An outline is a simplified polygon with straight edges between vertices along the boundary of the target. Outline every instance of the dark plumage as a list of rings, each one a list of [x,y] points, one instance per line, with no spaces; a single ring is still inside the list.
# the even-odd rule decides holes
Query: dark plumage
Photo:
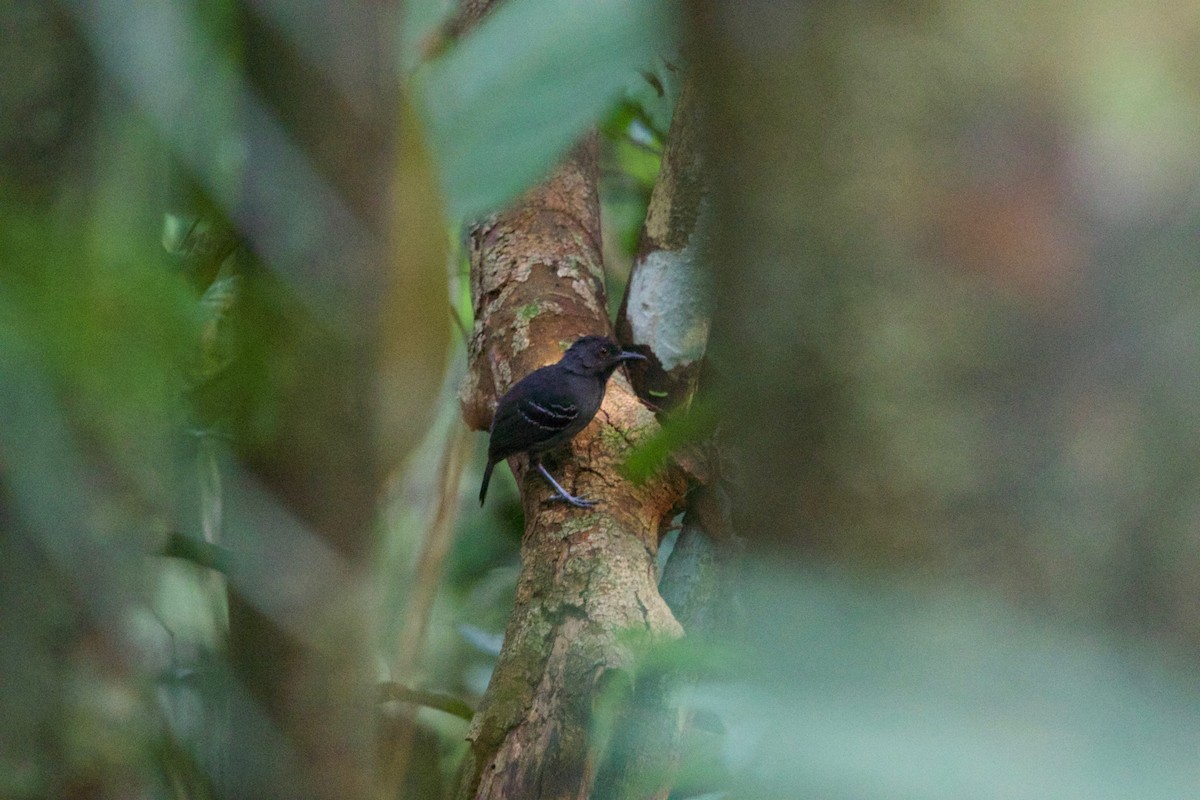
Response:
[[[585,336],[574,342],[557,363],[535,370],[514,385],[498,402],[491,428],[488,455],[479,498],[483,505],[493,468],[497,462],[523,452],[530,454],[532,464],[554,487],[562,499],[581,507],[591,506],[593,502],[568,494],[540,463],[539,455],[567,443],[589,423],[600,407],[609,377],[624,360],[646,358],[638,353],[624,352],[616,342],[605,336]]]

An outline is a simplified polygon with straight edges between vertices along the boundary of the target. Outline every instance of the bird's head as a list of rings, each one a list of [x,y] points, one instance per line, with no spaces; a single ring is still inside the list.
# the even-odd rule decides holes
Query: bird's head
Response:
[[[583,337],[574,342],[564,354],[559,363],[569,371],[585,375],[594,375],[607,379],[620,363],[629,360],[644,360],[645,356],[635,352],[623,351],[618,343],[608,337],[591,335]]]

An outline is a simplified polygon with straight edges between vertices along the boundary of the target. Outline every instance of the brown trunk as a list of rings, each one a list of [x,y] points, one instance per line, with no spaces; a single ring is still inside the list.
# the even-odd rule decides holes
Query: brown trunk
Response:
[[[708,200],[702,161],[697,143],[695,81],[690,77],[683,83],[675,108],[660,171],[651,196],[637,254],[617,319],[617,332],[622,345],[647,355],[647,360],[630,364],[630,377],[638,394],[657,408],[667,410],[690,403],[698,381],[710,323],[710,281],[700,262]]]
[[[682,631],[657,591],[655,559],[662,520],[682,500],[683,480],[672,474],[635,487],[617,469],[628,449],[657,429],[653,414],[639,402],[620,373],[612,380],[598,417],[575,440],[559,471],[568,489],[602,501],[595,509],[579,509],[551,501],[551,489],[536,475],[526,476],[527,460],[522,456],[511,460],[520,481],[526,522],[516,600],[497,667],[468,735],[471,745],[457,796],[464,798],[558,798],[590,796],[599,756],[588,735],[597,690],[620,676],[631,660],[630,630],[653,637],[677,637]],[[486,429],[497,397],[519,378],[538,367],[557,360],[564,346],[584,334],[609,333],[600,250],[596,141],[589,136],[547,181],[533,190],[510,210],[479,225],[472,234],[472,289],[477,321],[470,348],[470,372],[461,396],[465,418],[475,429]]]

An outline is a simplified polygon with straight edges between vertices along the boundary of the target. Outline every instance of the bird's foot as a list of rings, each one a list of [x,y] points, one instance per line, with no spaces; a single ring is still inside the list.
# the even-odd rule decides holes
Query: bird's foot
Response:
[[[556,495],[553,499],[560,499],[574,506],[582,508],[589,508],[596,505],[597,501],[587,499],[575,496],[566,491],[550,474],[541,463],[537,463],[536,467],[541,474],[552,486],[556,491]]]
[[[583,508],[589,508],[595,506],[598,501],[590,500],[563,492],[559,492],[553,499],[560,499],[576,507]]]

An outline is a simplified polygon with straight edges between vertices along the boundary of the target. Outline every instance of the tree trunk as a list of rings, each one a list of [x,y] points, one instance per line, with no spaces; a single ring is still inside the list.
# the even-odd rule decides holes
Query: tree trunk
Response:
[[[617,467],[629,449],[658,429],[653,414],[639,402],[619,372],[610,382],[605,401],[594,421],[574,441],[560,473],[567,488],[602,501],[593,509],[579,509],[551,501],[552,491],[538,475],[526,476],[527,458],[509,460],[520,481],[526,522],[516,600],[499,661],[468,735],[471,745],[457,795],[462,798],[585,798],[591,793],[599,757],[589,729],[597,691],[620,677],[632,658],[629,631],[652,637],[678,637],[682,630],[657,592],[655,558],[663,520],[681,501],[685,482],[675,473],[665,474],[637,487],[622,476]],[[476,324],[470,347],[470,372],[461,396],[465,419],[476,429],[487,430],[497,397],[524,374],[558,359],[564,347],[585,334],[609,333],[600,250],[596,139],[590,135],[552,176],[507,211],[476,227],[471,236],[471,275]]]
[[[709,203],[697,135],[695,80],[689,76],[683,83],[676,104],[658,178],[652,192],[630,280],[618,314],[617,332],[622,345],[647,355],[647,361],[630,363],[630,377],[639,396],[659,409],[668,410],[689,404],[696,389],[711,320],[711,281],[701,262],[701,249],[707,235],[705,225]]]

